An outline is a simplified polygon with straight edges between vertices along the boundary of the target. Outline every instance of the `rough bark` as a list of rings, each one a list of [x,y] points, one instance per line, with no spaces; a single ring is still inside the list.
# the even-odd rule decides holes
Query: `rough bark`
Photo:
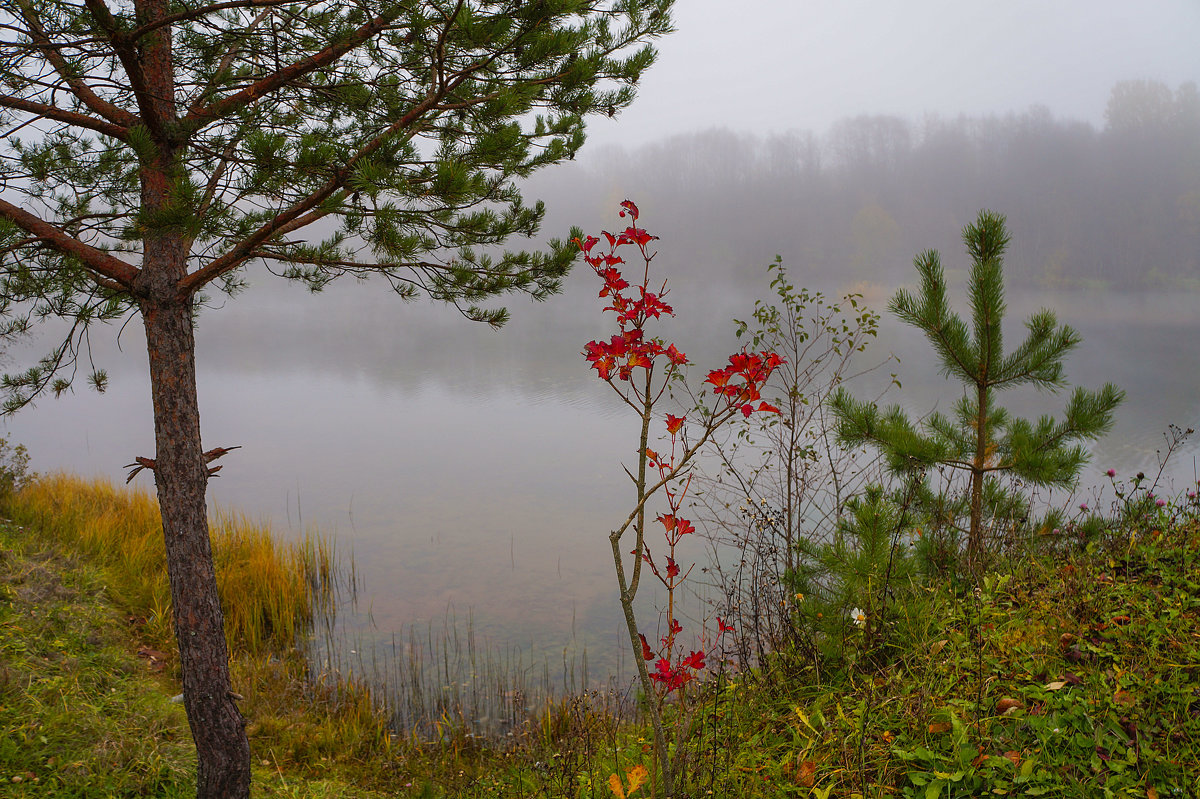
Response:
[[[157,492],[161,509],[174,615],[174,626],[179,648],[185,707],[198,755],[197,797],[249,797],[250,751],[242,717],[232,698],[226,641],[208,529],[205,497],[207,474],[202,455],[190,309],[184,301],[162,307],[146,303],[142,310],[146,329],[155,419]]]
[[[175,236],[147,245],[147,269],[143,271],[141,309],[146,332],[156,434],[155,479],[162,516],[176,637],[178,642],[185,706],[198,757],[197,796],[201,799],[249,797],[250,752],[243,719],[232,697],[228,655],[207,521],[206,500],[207,471],[202,454],[190,298],[177,296],[176,281],[184,266],[182,242]]]
[[[197,754],[197,796],[201,799],[249,799],[250,754],[244,719],[235,704],[231,688],[228,653],[208,528],[205,496],[208,476],[202,453],[192,313],[192,291],[180,289],[187,274],[187,245],[184,233],[171,225],[148,225],[143,240],[143,263],[133,285],[145,326],[155,422],[155,480],[162,517],[175,632],[179,650],[184,702]],[[187,143],[178,137],[171,29],[165,25],[148,32],[136,47],[106,19],[107,10],[99,0],[87,0],[102,27],[106,27],[137,98],[140,113],[154,142],[154,152],[143,155],[140,175],[142,210],[150,218],[170,208],[180,174],[178,159]],[[136,16],[147,24],[165,19],[170,9],[166,0],[136,0]]]

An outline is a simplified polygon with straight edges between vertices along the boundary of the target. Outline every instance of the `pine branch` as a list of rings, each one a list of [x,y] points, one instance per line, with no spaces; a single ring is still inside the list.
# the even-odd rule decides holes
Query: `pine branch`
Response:
[[[99,276],[112,281],[106,288],[130,291],[140,270],[130,264],[74,238],[56,226],[0,198],[0,214],[27,232],[58,250],[74,257]]]
[[[973,374],[969,356],[966,326],[958,316],[948,310],[946,302],[946,288],[938,254],[932,250],[918,256],[914,263],[922,278],[922,289],[919,301],[906,291],[898,291],[889,304],[889,310],[905,322],[921,329],[944,361],[944,372],[950,374],[955,366],[963,378],[970,379]]]
[[[128,128],[75,112],[44,104],[8,95],[0,95],[0,106],[30,113],[43,118],[50,119],[73,126],[87,129],[126,142],[129,133]]]
[[[221,58],[208,83],[197,96],[196,104],[203,98],[209,96],[217,84],[229,71],[239,50],[239,46],[235,45],[230,47]],[[272,8],[267,8],[252,20],[243,28],[242,33],[247,35],[254,31],[261,23],[271,15]]]
[[[166,122],[159,110],[159,103],[172,98],[155,97],[149,86],[142,62],[142,55],[122,30],[119,22],[112,14],[103,0],[83,0],[94,19],[106,36],[125,72],[139,108],[138,120],[160,141],[167,140]]]
[[[361,26],[352,34],[340,42],[328,46],[315,54],[301,59],[260,79],[251,85],[229,96],[204,106],[199,98],[180,122],[185,135],[190,136],[211,122],[229,117],[270,92],[294,82],[305,75],[328,66],[389,28],[400,15],[402,8],[396,5],[389,14],[382,15]],[[100,0],[86,0],[91,3]]]
[[[257,248],[278,236],[315,221],[328,213],[314,209],[344,190],[352,175],[354,165],[374,153],[396,133],[414,124],[439,98],[431,93],[421,102],[362,148],[318,190],[296,202],[240,241],[230,250],[200,269],[187,275],[180,283],[180,290],[185,293],[193,293],[204,285],[222,275],[237,268],[255,256]]]
[[[232,0],[228,2],[218,3],[168,15],[150,23],[143,24],[126,34],[127,39],[131,42],[135,42],[142,37],[153,31],[179,22],[197,19],[217,11],[241,8],[248,8],[275,7],[294,3],[296,0]]]
[[[59,51],[61,46],[53,43],[42,25],[41,21],[28,0],[16,0],[22,16],[29,28],[26,32],[42,55],[69,88],[76,98],[87,107],[125,131],[136,122],[135,115],[97,96],[86,83],[75,75]],[[116,138],[124,140],[124,136],[108,133]]]

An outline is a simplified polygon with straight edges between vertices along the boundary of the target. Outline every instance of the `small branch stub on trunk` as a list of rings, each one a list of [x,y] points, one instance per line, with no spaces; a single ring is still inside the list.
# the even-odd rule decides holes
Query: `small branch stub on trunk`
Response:
[[[126,464],[124,468],[130,468],[126,483],[130,483],[138,473],[144,469],[152,471],[156,469],[157,464],[155,459],[140,456],[136,456],[133,463]],[[241,448],[241,444],[233,447],[219,447],[203,452],[204,462],[208,464],[233,450]],[[214,476],[222,468],[222,465],[207,468],[207,476]]]

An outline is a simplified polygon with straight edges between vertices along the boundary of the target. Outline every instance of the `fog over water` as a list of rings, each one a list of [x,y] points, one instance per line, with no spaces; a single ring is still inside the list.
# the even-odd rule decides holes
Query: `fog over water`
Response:
[[[961,289],[967,264],[958,233],[984,207],[1007,215],[1010,225],[1008,342],[1018,341],[1028,314],[1047,306],[1084,336],[1066,364],[1069,383],[1094,388],[1108,380],[1128,391],[1113,432],[1097,444],[1082,487],[1099,484],[1104,469],[1153,471],[1166,425],[1197,426],[1200,417],[1200,97],[1194,41],[1200,30],[1200,5],[1191,0],[1156,3],[1157,14],[1126,2],[907,3],[893,8],[870,2],[743,2],[732,25],[726,2],[686,0],[634,107],[617,119],[596,121],[580,158],[531,177],[525,196],[548,203],[543,238],[618,228],[617,204],[626,197],[639,202],[644,226],[660,237],[654,269],[669,280],[678,317],[658,330],[690,355],[697,380],[738,346],[731,323],[768,295],[766,266],[780,254],[794,282],[836,294],[853,289],[878,311],[913,276],[912,257],[930,247],[941,251],[957,309],[967,313]],[[210,504],[268,520],[284,536],[319,528],[354,559],[377,635],[472,614],[476,631],[497,643],[550,653],[587,646],[594,676],[616,669],[622,648],[608,533],[630,509],[631,488],[620,467],[635,461],[636,423],[579,356],[586,341],[611,334],[593,276],[580,264],[559,295],[540,305],[508,297],[513,320],[499,332],[466,321],[449,306],[402,302],[378,284],[337,283],[317,297],[252,268],[244,295],[213,298],[198,323],[199,392],[205,446],[239,446],[210,485]],[[153,427],[141,324],[136,318],[120,333],[98,330],[91,336],[96,364],[109,370],[112,386],[103,397],[81,388],[3,421],[3,432],[29,447],[37,471],[61,469],[122,481],[134,455],[153,455]],[[926,342],[885,315],[882,335],[865,357],[901,359],[860,384],[864,395],[878,392],[895,372],[903,385],[888,396],[917,413],[949,408],[960,394],[942,378]],[[1016,392],[1002,402],[1019,413],[1057,412],[1067,398]],[[1176,489],[1195,480],[1196,438],[1170,464]],[[19,370],[41,351],[33,345],[6,353],[6,369]],[[134,484],[153,489],[145,471]]]
[[[580,266],[559,295],[544,304],[512,299],[513,320],[499,332],[464,320],[449,306],[402,302],[372,283],[335,285],[319,296],[254,272],[249,290],[234,299],[216,297],[199,320],[200,395],[205,446],[242,445],[211,485],[212,504],[267,520],[288,536],[314,527],[335,537],[343,554],[352,552],[377,635],[471,614],[476,631],[501,646],[529,646],[541,654],[587,646],[594,676],[616,668],[622,648],[607,532],[628,513],[631,491],[620,464],[633,464],[637,425],[579,356],[585,341],[610,334],[593,274]],[[1040,218],[1012,196],[981,185],[989,174],[1031,173],[1023,160],[1067,130],[1103,143],[1105,133],[1036,114],[1045,137],[976,174],[959,173],[956,199],[945,202],[935,171],[906,195],[895,184],[938,154],[918,135],[883,169],[869,170],[853,160],[830,167],[791,163],[806,179],[781,180],[779,167],[768,167],[772,142],[733,134],[704,134],[632,151],[608,150],[540,176],[529,189],[551,207],[545,234],[564,236],[572,223],[593,232],[620,224],[615,203],[627,193],[640,201],[645,227],[661,236],[654,268],[669,280],[677,316],[658,331],[689,354],[700,377],[738,347],[731,319],[748,317],[755,299],[768,296],[766,266],[778,251],[795,281],[835,293],[854,287],[876,311],[912,273],[911,258],[924,247],[940,248],[957,308],[966,313],[961,287],[968,261],[957,234],[990,193],[1012,222],[1008,331],[1010,346],[1030,312],[1048,306],[1082,333],[1084,341],[1066,363],[1070,383],[1094,388],[1110,380],[1129,392],[1112,434],[1098,443],[1083,485],[1099,483],[1104,468],[1152,471],[1166,425],[1200,422],[1200,379],[1193,342],[1200,339],[1195,241],[1186,217],[1161,218],[1147,236],[1169,262],[1091,265],[1074,252],[1084,242],[1096,252],[1118,246],[1122,228],[1104,223],[1111,200],[1062,184],[1058,193],[1064,218]],[[133,456],[153,454],[151,415],[140,326],[135,319],[116,339],[93,336],[96,360],[113,376],[106,396],[84,391],[41,402],[6,422],[9,436],[30,446],[36,470],[66,469],[121,481]],[[919,413],[950,407],[960,392],[945,382],[924,339],[885,315],[882,334],[867,357],[901,359],[859,385],[864,395],[884,387],[894,371],[903,385],[890,398]],[[1017,391],[1003,402],[1019,413],[1057,412],[1066,398]],[[1193,172],[1170,184],[1127,188],[1153,208],[1159,193],[1200,189]],[[1175,457],[1170,474],[1177,489],[1194,479],[1195,440]],[[989,125],[960,122],[984,156]],[[997,119],[993,125],[1024,136],[1022,125]],[[1137,286],[1154,269],[1157,283]]]
[[[644,144],[713,127],[775,135],[798,129],[822,133],[839,120],[861,115],[897,115],[916,119],[928,114],[984,116],[1022,112],[1037,104],[1062,115],[1100,126],[1111,85],[1123,80],[1156,79],[1172,85],[1200,78],[1194,43],[1200,30],[1200,5],[1192,0],[1156,0],[1152,3],[1131,3],[1124,0],[980,0],[968,4],[954,0],[910,0],[901,4],[868,0],[742,0],[734,7],[722,0],[688,0],[675,6],[676,32],[659,43],[660,59],[644,78],[637,103],[615,120],[602,119],[591,125],[595,144]]]

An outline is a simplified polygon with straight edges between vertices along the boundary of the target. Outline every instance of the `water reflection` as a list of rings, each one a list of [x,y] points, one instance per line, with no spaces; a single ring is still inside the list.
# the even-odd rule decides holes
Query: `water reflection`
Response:
[[[212,502],[269,520],[290,535],[314,526],[336,537],[340,551],[353,553],[375,633],[383,640],[407,625],[440,624],[448,612],[472,613],[477,637],[547,652],[586,646],[594,676],[616,669],[621,653],[607,531],[625,515],[631,490],[619,467],[633,462],[637,427],[578,355],[583,342],[606,333],[590,281],[582,274],[572,278],[565,296],[540,306],[516,305],[512,325],[500,332],[467,323],[446,307],[401,304],[356,286],[314,299],[287,287],[249,295],[201,318],[199,335],[202,418],[206,446],[241,446],[212,485]],[[1084,483],[1097,482],[1106,468],[1151,472],[1166,424],[1194,425],[1200,415],[1200,375],[1188,346],[1200,328],[1188,297],[1044,294],[1011,296],[1009,319],[1016,324],[1038,305],[1049,305],[1084,335],[1084,344],[1067,360],[1069,381],[1090,387],[1112,380],[1129,392],[1113,433],[1098,444]],[[108,396],[80,393],[44,402],[7,422],[8,434],[30,447],[36,470],[64,469],[121,480],[131,456],[153,454],[150,405],[136,323],[122,337],[123,352],[99,353],[114,376]],[[747,315],[760,288],[737,284],[707,300],[694,292],[674,297],[681,317],[663,330],[697,362],[716,365],[736,344],[728,317]],[[879,342],[898,354],[902,389],[891,396],[915,412],[948,407],[956,400],[921,338],[887,319]],[[1017,413],[1058,412],[1066,397],[1017,392],[1003,399]],[[1171,468],[1178,487],[1194,479],[1197,442],[1193,439]]]

